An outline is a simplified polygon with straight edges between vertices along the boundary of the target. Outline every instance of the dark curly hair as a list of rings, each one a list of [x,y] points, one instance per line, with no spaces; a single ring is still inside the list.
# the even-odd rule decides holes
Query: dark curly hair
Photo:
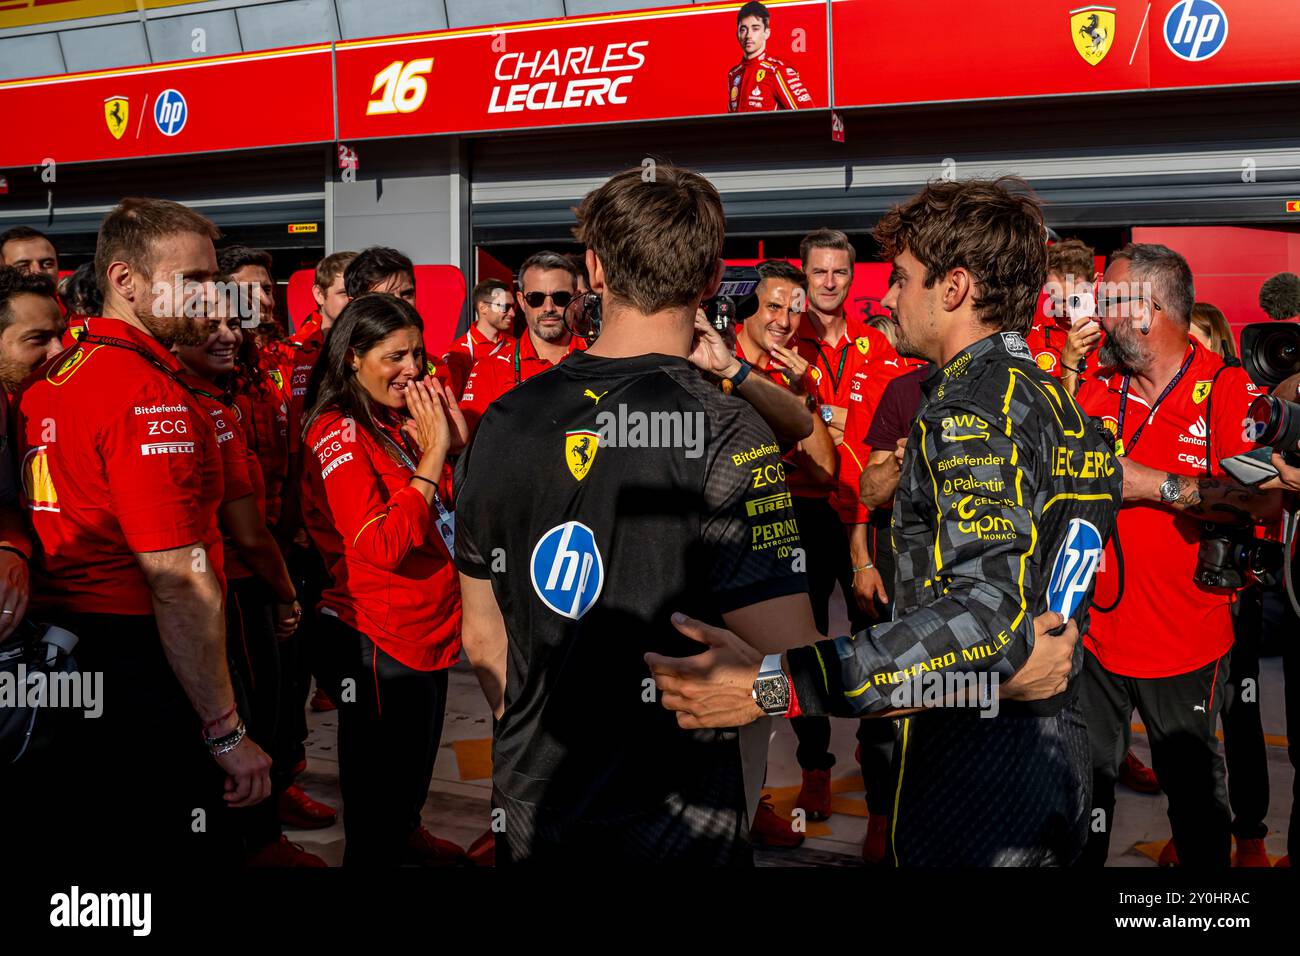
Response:
[[[925,287],[929,288],[952,268],[963,267],[971,272],[976,284],[975,316],[984,324],[1002,331],[1028,332],[1031,327],[1039,293],[1047,278],[1047,237],[1041,208],[1026,181],[1007,176],[996,180],[934,181],[913,198],[887,212],[873,232],[886,262],[907,250],[926,267]]]

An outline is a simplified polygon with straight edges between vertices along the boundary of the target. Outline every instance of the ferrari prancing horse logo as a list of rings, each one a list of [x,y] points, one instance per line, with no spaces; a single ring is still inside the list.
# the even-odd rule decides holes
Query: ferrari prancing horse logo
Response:
[[[109,130],[115,139],[121,139],[126,129],[129,115],[129,100],[122,96],[114,96],[104,99],[104,117]]]
[[[1115,7],[1094,5],[1083,7],[1070,11],[1070,26],[1072,38],[1076,51],[1090,65],[1095,66],[1101,63],[1110,51],[1114,40],[1116,25]]]
[[[566,431],[565,446],[565,460],[568,468],[575,479],[580,482],[585,478],[593,463],[599,448],[599,432],[587,430]]]

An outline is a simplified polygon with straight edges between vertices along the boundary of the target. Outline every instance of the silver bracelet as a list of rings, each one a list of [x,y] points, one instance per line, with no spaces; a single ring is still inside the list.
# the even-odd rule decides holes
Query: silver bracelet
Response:
[[[853,573],[855,574],[861,571],[874,569],[875,565],[869,562],[863,566],[852,568]]]
[[[231,733],[219,738],[205,738],[205,743],[208,747],[210,754],[215,757],[224,755],[234,750],[246,736],[246,726],[242,718]]]

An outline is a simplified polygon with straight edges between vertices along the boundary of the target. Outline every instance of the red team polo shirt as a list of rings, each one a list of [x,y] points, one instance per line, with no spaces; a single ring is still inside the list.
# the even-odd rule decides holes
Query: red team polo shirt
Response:
[[[365,431],[333,411],[318,416],[307,431],[303,480],[303,517],[310,536],[323,557],[333,583],[323,592],[320,608],[372,639],[385,652],[412,669],[427,671],[449,667],[459,656],[461,614],[458,575],[424,497],[410,482],[413,471]],[[445,505],[450,508],[450,469],[445,468],[439,491]],[[401,447],[401,433],[390,429],[386,434]]]
[[[296,434],[298,423],[302,422],[303,406],[310,377],[315,364],[322,355],[324,344],[324,336],[321,330],[319,313],[313,312],[291,338],[292,349],[284,353],[287,359],[282,372],[290,402],[291,419]]]
[[[861,502],[858,485],[861,474],[869,459],[872,450],[866,440],[879,403],[889,382],[927,363],[923,360],[900,357],[894,357],[866,363],[855,372],[850,387],[848,409],[841,455],[841,469],[851,468],[852,480],[842,480],[839,511],[845,524],[864,524],[869,519],[869,511]]]
[[[17,437],[25,506],[29,509],[38,544],[32,604],[36,610],[153,616],[152,593],[133,553],[165,551],[202,541],[214,571],[220,574],[222,548],[216,513],[223,496],[222,464],[212,420],[179,381],[180,364],[158,341],[120,320],[95,317],[85,322],[89,335],[111,338],[131,347],[84,342],[47,362],[20,397],[17,413]]]
[[[236,416],[249,449],[259,462],[264,488],[264,509],[268,525],[274,527],[279,520],[292,453],[298,448],[291,422],[288,396],[274,384],[276,377],[263,370],[261,377],[240,390],[234,398]]]
[[[505,332],[500,333],[495,341],[490,340],[478,329],[477,324],[472,324],[466,333],[458,338],[443,356],[443,365],[447,370],[446,380],[457,399],[463,393],[470,374],[479,361],[503,348],[514,348],[514,337]]]
[[[470,373],[460,400],[460,406],[472,435],[480,419],[492,401],[504,394],[516,385],[552,367],[553,363],[538,356],[531,334],[526,330],[520,338],[497,350],[478,362]],[[572,335],[567,354],[587,349],[586,339]]]
[[[816,481],[809,477],[806,469],[799,467],[796,449],[791,449],[783,459],[789,467],[786,473],[786,487],[791,494],[801,497],[826,499],[834,492],[834,487]],[[766,375],[769,379],[787,390],[791,388],[792,379],[787,367],[774,357],[770,357],[766,368],[761,367],[746,357],[740,339],[736,339],[735,355],[739,359],[750,362],[756,372]],[[803,378],[804,394],[817,395],[817,380],[821,377],[811,365]]]
[[[1112,538],[1097,576],[1096,595],[1085,643],[1107,670],[1128,677],[1157,678],[1188,673],[1224,655],[1233,643],[1229,591],[1201,587],[1193,581],[1203,523],[1158,504],[1142,503],[1121,508],[1117,528],[1124,559],[1123,595],[1118,607],[1108,613],[1098,609],[1114,602],[1119,582]],[[1214,378],[1224,361],[1198,345],[1187,350],[1193,357],[1186,374],[1153,415],[1149,405],[1130,390],[1124,424],[1125,453],[1140,463],[1164,472],[1190,476],[1205,474],[1208,438],[1211,475],[1223,476],[1219,461],[1255,448],[1244,436],[1243,422],[1251,403],[1261,393],[1241,367],[1227,368]],[[1123,375],[1106,368],[1086,378],[1076,401],[1092,417],[1101,419],[1114,435],[1117,426]],[[1083,467],[1077,455],[1061,454],[1052,467]],[[1133,434],[1151,416],[1136,445],[1131,446]]]
[[[861,509],[858,497],[858,480],[864,463],[857,448],[851,447],[847,438],[848,418],[855,403],[855,380],[860,395],[864,382],[877,375],[892,377],[904,370],[887,363],[898,361],[899,356],[886,337],[860,317],[848,316],[845,332],[834,346],[828,345],[817,337],[806,314],[795,349],[814,368],[819,402],[851,409],[846,416],[846,439],[836,448],[840,458],[839,476],[832,502],[843,522],[854,523]]]
[[[744,60],[728,72],[728,112],[768,111],[780,109],[790,110],[812,107],[813,101],[796,70],[775,57],[763,56]]]

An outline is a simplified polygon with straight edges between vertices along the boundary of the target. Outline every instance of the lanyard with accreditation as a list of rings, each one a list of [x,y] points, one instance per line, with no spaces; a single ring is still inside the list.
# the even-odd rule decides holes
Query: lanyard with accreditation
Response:
[[[1117,457],[1123,457],[1132,451],[1145,428],[1154,418],[1159,407],[1172,392],[1187,372],[1196,356],[1196,347],[1192,346],[1191,351],[1176,374],[1164,389],[1151,407],[1149,414],[1135,432],[1131,439],[1126,443],[1123,437],[1131,375],[1125,375],[1121,390],[1115,441],[1115,453]]]
[[[436,521],[439,533],[450,554],[454,557],[454,530],[455,526],[454,513],[446,508],[436,487],[434,493],[434,505],[438,514]],[[380,429],[379,434],[395,451],[404,465],[413,473],[418,469],[416,464],[406,449],[391,438],[387,433]]]

